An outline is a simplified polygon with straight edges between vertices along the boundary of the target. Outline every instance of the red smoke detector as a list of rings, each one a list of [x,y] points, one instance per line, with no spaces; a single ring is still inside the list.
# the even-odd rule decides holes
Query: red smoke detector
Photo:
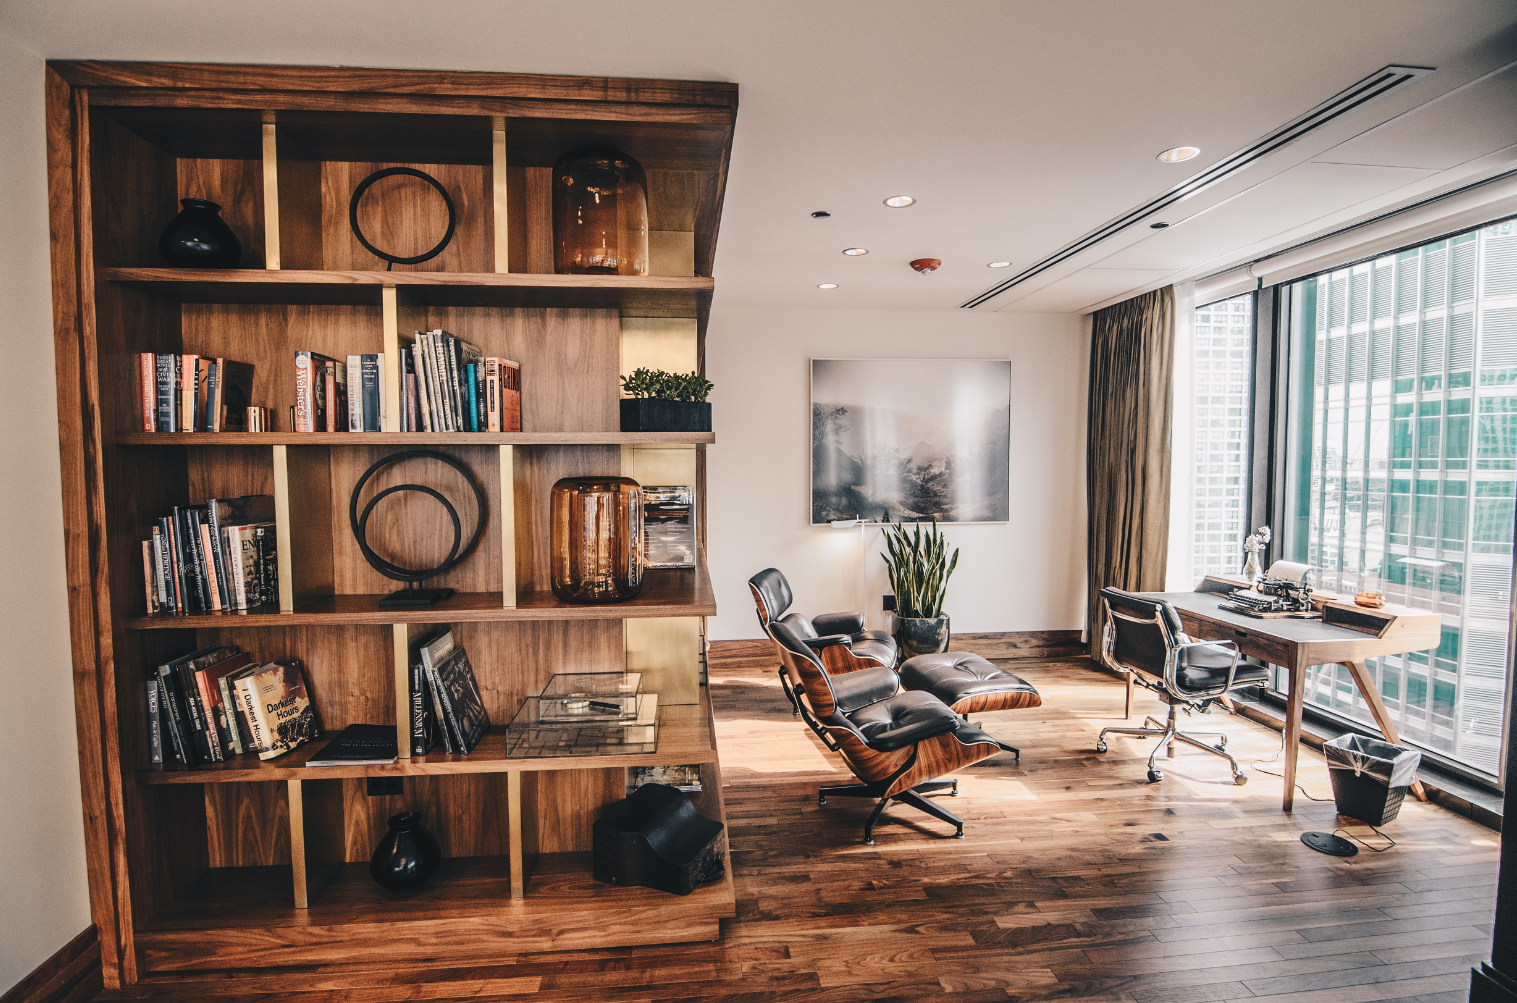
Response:
[[[912,260],[909,265],[918,272],[924,274],[931,273],[942,265],[941,259],[924,257]]]

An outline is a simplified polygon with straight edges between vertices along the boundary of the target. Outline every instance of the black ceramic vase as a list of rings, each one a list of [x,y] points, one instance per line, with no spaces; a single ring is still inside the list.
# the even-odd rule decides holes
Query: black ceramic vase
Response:
[[[371,860],[370,872],[373,879],[384,888],[397,891],[414,889],[426,882],[437,869],[441,858],[441,849],[436,839],[420,823],[420,814],[410,810],[389,818],[389,831],[379,844]]]
[[[159,250],[166,262],[173,267],[196,268],[236,268],[241,260],[242,248],[234,233],[219,214],[221,206],[208,200],[187,198],[181,200],[182,210],[170,223],[159,239]]]

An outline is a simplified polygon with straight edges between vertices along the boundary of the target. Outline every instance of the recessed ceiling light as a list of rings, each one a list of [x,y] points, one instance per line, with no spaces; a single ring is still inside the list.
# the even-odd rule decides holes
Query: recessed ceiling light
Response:
[[[861,256],[868,253],[867,249],[860,247],[850,247],[843,250],[842,254],[849,256]]]
[[[1176,163],[1190,160],[1195,157],[1201,152],[1199,148],[1191,146],[1181,146],[1164,151],[1157,156],[1158,161],[1169,163]]]
[[[992,268],[1002,268],[1009,267],[1012,263],[1009,261],[993,261],[987,264],[987,267]]]
[[[1150,228],[1155,229],[1161,229],[1169,227],[1171,224],[1164,222],[1157,222],[1150,224]]]
[[[838,288],[838,284],[830,282],[818,283],[817,289],[828,290]]]
[[[907,207],[911,205],[916,201],[913,197],[906,195],[899,195],[885,199],[884,204],[889,207],[896,208]]]
[[[823,210],[817,210],[819,211],[814,211],[810,214],[812,218],[822,219],[823,218],[829,218],[831,214],[827,211]]]

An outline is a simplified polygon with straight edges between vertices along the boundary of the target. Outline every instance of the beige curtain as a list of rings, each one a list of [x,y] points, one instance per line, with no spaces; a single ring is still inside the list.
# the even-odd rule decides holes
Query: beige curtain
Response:
[[[1089,390],[1089,434],[1087,460],[1088,537],[1088,625],[1093,654],[1100,644],[1098,589],[1113,586],[1132,591],[1163,591],[1168,547],[1175,319],[1173,287],[1166,287],[1099,311],[1093,316]]]

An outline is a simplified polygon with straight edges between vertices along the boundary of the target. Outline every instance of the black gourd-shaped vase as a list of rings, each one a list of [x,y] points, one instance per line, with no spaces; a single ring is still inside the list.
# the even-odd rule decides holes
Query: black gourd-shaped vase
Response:
[[[173,267],[196,268],[236,268],[241,261],[242,247],[236,236],[220,215],[221,205],[207,200],[186,197],[180,200],[183,209],[170,223],[159,238],[159,250],[166,262]]]
[[[420,823],[421,815],[409,810],[389,818],[389,831],[379,844],[371,860],[370,872],[373,879],[382,887],[396,891],[403,891],[413,889],[425,883],[437,869],[441,859],[441,849],[436,839]]]

